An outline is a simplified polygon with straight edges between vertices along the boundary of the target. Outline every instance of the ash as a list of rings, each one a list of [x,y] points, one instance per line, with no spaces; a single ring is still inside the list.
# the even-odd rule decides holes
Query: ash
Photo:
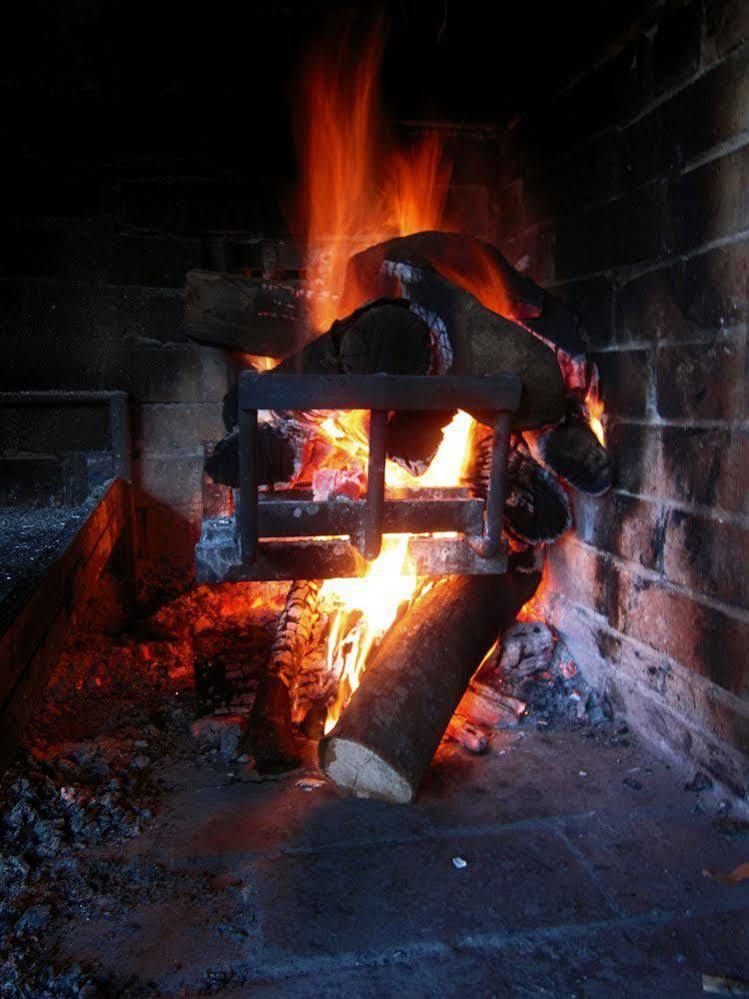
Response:
[[[243,585],[195,590],[168,604],[133,633],[114,637],[100,632],[73,638],[57,666],[22,749],[0,783],[0,995],[61,999],[74,996],[158,994],[142,982],[103,980],[87,967],[62,962],[57,957],[67,921],[115,918],[145,901],[175,898],[181,890],[178,877],[162,865],[139,860],[136,843],[158,816],[162,794],[173,786],[174,772],[182,766],[224,769],[233,746],[223,733],[216,739],[195,738],[194,652],[196,636],[223,629],[228,641],[247,630],[249,615],[254,617],[258,669],[263,663],[263,637],[279,610],[266,593],[263,608],[254,607],[259,593]]]
[[[138,845],[160,821],[162,802],[182,787],[193,788],[197,773],[211,786],[258,780],[250,760],[240,754],[239,740],[257,681],[267,660],[287,588],[282,584],[227,584],[213,588],[199,587],[170,602],[128,634],[87,633],[72,640],[56,668],[25,744],[0,784],[0,995],[38,997],[157,995],[144,979],[106,978],[91,965],[67,963],[61,955],[70,924],[123,919],[141,904],[189,902],[203,887],[198,874],[189,882]],[[542,621],[515,624],[477,674],[445,737],[444,750],[473,753],[487,752],[500,729],[528,726],[579,726],[606,721],[602,704],[578,674],[564,646]]]

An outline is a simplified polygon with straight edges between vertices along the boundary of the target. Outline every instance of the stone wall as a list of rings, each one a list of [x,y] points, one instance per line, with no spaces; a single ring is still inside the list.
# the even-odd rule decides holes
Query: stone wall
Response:
[[[613,706],[664,748],[688,755],[743,794],[749,778],[749,624],[746,567],[748,559],[746,345],[749,314],[749,8],[738,0],[666,3],[650,27],[609,53],[606,60],[517,124],[507,138],[501,161],[498,239],[511,261],[529,255],[532,275],[579,308],[588,331],[590,350],[600,370],[606,413],[606,438],[618,466],[614,493],[600,499],[575,497],[575,533],[549,553],[547,598],[551,614],[583,666],[606,684]]]

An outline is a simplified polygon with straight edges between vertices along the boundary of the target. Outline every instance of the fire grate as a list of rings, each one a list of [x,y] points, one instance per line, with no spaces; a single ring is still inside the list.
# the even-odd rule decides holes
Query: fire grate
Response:
[[[359,576],[381,551],[383,533],[409,533],[409,560],[418,575],[497,574],[507,569],[501,529],[506,465],[511,419],[520,401],[521,381],[513,374],[490,376],[298,375],[244,372],[239,383],[240,433],[240,489],[238,518],[207,519],[196,551],[198,579],[207,583],[223,580],[271,580]],[[259,410],[370,410],[367,494],[362,500],[314,501],[310,494],[297,490],[284,495],[260,495],[257,462]],[[460,489],[407,490],[385,495],[386,436],[388,412],[399,410],[446,410],[450,408],[478,412],[493,426],[493,443],[489,486],[485,502]],[[434,532],[449,532],[451,537],[432,537]]]

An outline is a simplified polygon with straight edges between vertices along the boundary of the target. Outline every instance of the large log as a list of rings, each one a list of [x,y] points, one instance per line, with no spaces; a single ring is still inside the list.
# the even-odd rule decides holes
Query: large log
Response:
[[[344,312],[350,312],[364,301],[382,295],[381,274],[384,261],[408,262],[420,267],[433,269],[454,284],[472,293],[488,308],[509,319],[519,320],[568,356],[574,357],[585,353],[585,334],[574,311],[544,290],[530,278],[512,267],[495,246],[463,233],[424,231],[376,244],[352,256],[348,264],[341,304]]]
[[[500,577],[455,577],[437,582],[389,632],[372,660],[358,688],[333,731],[319,744],[320,765],[338,785],[353,790],[358,796],[379,798],[404,804],[413,800],[424,773],[475,670],[500,631],[509,625],[540,583],[541,574],[512,571]]]
[[[237,275],[193,269],[186,276],[184,322],[187,336],[199,342],[251,354],[281,358],[297,353],[312,336],[306,321],[306,295],[301,285],[257,280]]]
[[[486,376],[506,372],[514,373],[522,379],[523,390],[519,407],[512,421],[516,428],[532,428],[556,423],[563,417],[566,406],[564,383],[555,351],[527,328],[483,306],[477,298],[430,268],[384,259],[377,283],[369,289],[380,295],[405,297],[431,330],[444,330],[449,343],[450,373]],[[333,329],[341,353],[345,350],[348,326],[360,314],[358,309],[351,317],[339,321]],[[378,341],[384,334],[375,324],[371,324],[369,336]],[[490,414],[475,413],[478,419],[491,425]],[[386,352],[380,352],[382,365],[387,361]],[[368,355],[364,355],[362,363],[368,363]],[[378,370],[389,370],[385,365]]]

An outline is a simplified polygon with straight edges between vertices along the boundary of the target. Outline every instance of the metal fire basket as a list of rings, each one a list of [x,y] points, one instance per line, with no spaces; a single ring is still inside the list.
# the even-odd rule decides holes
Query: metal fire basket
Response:
[[[383,534],[409,534],[408,565],[417,575],[494,574],[505,572],[507,562],[502,536],[505,476],[511,419],[520,402],[521,380],[509,373],[494,376],[304,375],[244,372],[239,381],[240,438],[240,481],[238,517],[206,520],[196,554],[198,581],[314,579],[360,576],[381,551]],[[367,492],[365,498],[315,501],[310,492],[295,490],[260,493],[258,473],[258,411],[263,410],[312,410],[370,410]],[[400,410],[455,410],[478,412],[494,429],[489,487],[485,501],[460,488],[385,491],[386,440],[388,412]]]

